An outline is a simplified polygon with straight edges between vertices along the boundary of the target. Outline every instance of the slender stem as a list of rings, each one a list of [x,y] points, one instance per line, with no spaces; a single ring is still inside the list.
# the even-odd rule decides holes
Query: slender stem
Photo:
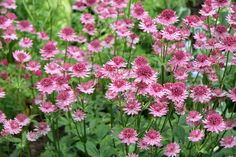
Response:
[[[229,59],[229,50],[227,53],[227,58],[225,67],[224,71],[223,76],[220,82],[220,88],[222,88],[224,83],[223,84],[224,80],[224,79],[226,75],[228,65]]]

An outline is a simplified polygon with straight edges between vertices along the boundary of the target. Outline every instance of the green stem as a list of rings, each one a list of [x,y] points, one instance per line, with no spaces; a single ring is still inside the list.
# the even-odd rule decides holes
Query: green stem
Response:
[[[224,82],[224,78],[225,78],[228,66],[229,58],[229,50],[227,53],[227,58],[225,67],[224,71],[223,76],[220,82],[220,88],[222,88],[224,83],[222,82]]]

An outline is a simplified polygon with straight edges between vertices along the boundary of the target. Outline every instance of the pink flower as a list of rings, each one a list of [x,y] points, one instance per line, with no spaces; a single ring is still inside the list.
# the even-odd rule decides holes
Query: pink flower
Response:
[[[44,102],[41,104],[40,105],[39,109],[44,113],[51,113],[56,111],[56,106],[54,105],[50,102]]]
[[[102,46],[106,48],[111,48],[114,43],[114,39],[113,35],[109,35],[105,37],[105,38],[101,43]]]
[[[21,31],[22,32],[33,32],[34,29],[32,25],[29,21],[25,20],[21,20],[23,21],[19,21],[19,23],[17,25],[17,29]]]
[[[13,21],[4,16],[0,16],[0,29],[6,30],[4,29],[7,29],[11,24],[12,22]]]
[[[143,140],[141,140],[138,142],[138,146],[139,148],[144,150],[148,150],[149,148],[148,142],[146,142],[146,141],[142,139]]]
[[[162,102],[159,102],[151,104],[149,108],[150,114],[154,116],[155,117],[161,117],[166,115],[168,111],[168,107],[166,103]]]
[[[136,57],[133,63],[132,63],[134,67],[145,66],[143,65],[148,65],[148,63],[147,59],[143,56],[139,56],[137,57]]]
[[[95,35],[96,31],[96,28],[94,24],[92,23],[87,23],[89,24],[85,24],[83,27],[83,32],[88,33],[90,35]]]
[[[164,25],[171,25],[177,22],[178,21],[177,18],[175,11],[174,11],[170,9],[164,9],[166,10],[162,11],[160,15],[156,18],[156,22],[161,24]]]
[[[168,157],[173,157],[177,156],[180,152],[180,148],[179,144],[178,144],[174,142],[175,143],[172,143],[168,144],[164,150],[164,155]]]
[[[180,82],[175,82],[177,83],[167,83],[163,86],[166,88],[167,92],[167,98],[177,104],[182,103],[184,102],[188,95],[187,96],[187,92],[185,84]]]
[[[84,2],[80,1],[76,1],[72,7],[73,9],[78,11],[82,11],[86,8],[86,4]]]
[[[19,45],[23,48],[28,48],[32,47],[33,43],[31,39],[27,37],[24,38],[23,38],[19,41]]]
[[[229,5],[230,3],[230,1],[228,0],[212,0],[212,5],[215,7],[225,7]]]
[[[225,148],[231,148],[236,147],[236,137],[234,136],[227,136],[223,138],[222,138],[220,142],[220,145],[224,147]]]
[[[185,24],[186,24],[194,28],[197,27],[201,26],[203,23],[203,22],[200,18],[199,16],[195,15],[189,15],[191,16],[186,16],[184,20],[183,20]]]
[[[128,1],[129,0],[112,0],[111,3],[112,6],[118,9],[122,9],[126,7],[127,7]]]
[[[46,64],[44,68],[46,73],[49,74],[54,75],[58,75],[62,74],[60,67],[57,63],[51,62],[47,64]]]
[[[89,51],[99,53],[97,52],[101,52],[102,49],[100,41],[97,39],[95,40],[94,40],[88,44],[88,47]]]
[[[21,50],[16,50],[13,54],[14,59],[18,62],[21,63],[27,62],[31,60],[31,56],[27,53]]]
[[[4,98],[5,97],[5,93],[3,89],[1,87],[0,90],[0,98]]]
[[[174,55],[170,61],[169,60],[169,64],[173,65],[174,67],[179,66],[183,66],[187,65],[189,60],[190,60],[191,55],[189,53],[182,51],[176,51],[174,54]]]
[[[200,70],[203,68],[210,66],[211,66],[211,63],[208,56],[204,54],[198,54],[196,57],[194,62],[193,63],[194,68],[199,71]]]
[[[232,88],[229,92],[228,97],[234,102],[236,102],[236,87]]]
[[[79,91],[83,92],[81,93],[92,94],[93,93],[95,89],[94,86],[96,85],[96,81],[94,80],[90,80],[90,81],[83,83],[79,84],[77,88],[79,89]]]
[[[57,43],[53,41],[50,41],[46,43],[42,49],[40,49],[41,57],[42,55],[43,60],[49,60],[49,59],[54,57],[55,55],[59,53],[59,50],[57,48]]]
[[[90,65],[88,63],[84,62],[80,62],[76,64],[71,67],[70,70],[72,72],[72,76],[80,78],[84,78],[89,76],[90,72],[89,73],[90,69]]]
[[[235,126],[236,128],[236,121],[232,119],[229,119],[225,120],[226,129],[224,130],[229,130],[234,128]]]
[[[61,91],[65,90],[70,89],[70,86],[68,84],[69,77],[59,76],[54,76],[53,81],[54,79],[55,87],[56,92],[57,91]]]
[[[149,130],[144,136],[143,140],[146,142],[147,142],[148,145],[153,146],[161,147],[162,146],[161,139],[162,141],[162,137],[159,132],[158,132],[154,130]]]
[[[157,76],[157,74],[150,66],[146,65],[138,67],[134,70],[134,76],[136,77],[135,82],[142,82],[140,81],[147,83],[147,84],[155,82],[157,78],[156,74]]]
[[[153,96],[155,98],[162,98],[165,94],[164,87],[163,86],[159,84],[154,82],[155,83],[152,83],[149,87],[148,91],[150,96]]]
[[[4,130],[8,132],[8,133],[12,135],[17,134],[18,134],[22,131],[22,127],[17,120],[7,120],[5,121],[4,122]]]
[[[60,91],[57,96],[56,100],[56,104],[58,107],[59,108],[64,111],[69,111],[67,110],[71,109],[70,103],[71,104],[76,101],[76,98],[74,92],[71,90],[63,90],[65,91]]]
[[[224,49],[224,51],[228,51],[234,53],[236,50],[236,36],[230,35],[225,37],[224,37],[222,41],[221,39],[221,42],[217,44],[216,43],[216,47],[223,51]]]
[[[138,135],[135,129],[131,128],[126,128],[118,135],[118,139],[119,137],[122,141],[122,143],[124,143],[128,145],[133,144],[135,144],[138,140],[137,135],[138,137]]]
[[[3,35],[3,37],[7,43],[7,41],[11,42],[9,41],[18,39],[16,32],[14,27],[11,26],[9,27],[5,30],[4,29]]]
[[[35,130],[38,134],[39,136],[44,135],[44,136],[48,134],[48,133],[51,129],[50,128],[46,122],[42,122],[38,123],[38,124],[35,129]]]
[[[203,5],[201,10],[198,12],[203,16],[212,16],[217,13],[216,12],[216,11],[212,6],[208,5]]]
[[[179,29],[177,27],[170,25],[172,26],[167,26],[163,29],[165,30],[162,30],[161,34],[163,39],[170,40],[170,41],[175,40],[179,40],[181,39],[181,35]]]
[[[198,85],[194,87],[193,87],[191,91],[190,97],[192,98],[194,102],[206,103],[210,101],[211,99],[211,90],[205,85]]]
[[[202,117],[202,116],[199,112],[195,111],[190,111],[187,117],[186,116],[186,120],[187,124],[191,126],[198,125]]]
[[[25,114],[21,113],[22,114],[18,114],[15,118],[16,121],[22,126],[27,126],[30,122],[29,116],[28,118]]]
[[[40,92],[45,93],[51,94],[53,92],[55,85],[54,87],[54,83],[52,79],[53,78],[45,78],[41,80],[37,83],[37,88]]]
[[[27,140],[31,142],[35,142],[39,137],[39,136],[38,132],[31,131],[29,132],[28,132],[26,136]]]
[[[111,84],[109,85],[109,89],[110,91],[118,93],[119,92],[123,92],[129,89],[129,85],[127,81],[122,79],[115,79],[117,80],[113,80]]]
[[[140,110],[141,112],[141,104],[137,101],[133,100],[135,101],[128,101],[124,107],[123,109],[126,114],[129,115],[134,116],[132,115],[137,115]]]
[[[11,9],[16,9],[17,5],[16,7],[16,0],[3,0],[0,4],[0,6],[3,6],[4,8]]]
[[[143,7],[140,3],[136,3],[132,5],[131,9],[131,13],[132,17],[133,17],[140,20],[148,16],[147,12],[146,12]]]
[[[116,68],[120,68],[125,67],[126,64],[124,58],[120,56],[116,56],[117,57],[113,57],[111,60],[111,62],[110,60],[107,64],[112,66]]]
[[[79,109],[75,111],[72,115],[73,119],[78,122],[80,122],[85,119],[86,115],[82,110]]]
[[[39,39],[44,40],[48,40],[49,38],[47,34],[45,33],[47,32],[38,32],[37,34]]]
[[[82,14],[80,18],[81,22],[81,23],[86,24],[92,23],[93,25],[94,21],[94,18],[91,14],[87,13],[83,14]]]
[[[197,142],[203,139],[204,135],[203,131],[198,129],[196,130],[194,130],[190,132],[188,139],[193,142]]]
[[[66,27],[62,29],[59,33],[60,34],[58,34],[61,39],[65,41],[71,42],[75,41],[75,39],[76,35],[74,29],[70,27]]]
[[[28,62],[26,66],[26,69],[30,71],[35,71],[39,70],[41,66],[40,66],[39,62],[35,61],[36,60],[32,60]]]
[[[140,29],[144,31],[144,32],[151,33],[157,32],[156,26],[153,20],[149,17],[145,17],[145,19],[144,17],[139,25]]]
[[[217,113],[212,113],[210,114],[209,114],[205,120],[203,120],[204,125],[205,123],[204,128],[208,129],[207,130],[207,131],[214,132],[218,133],[225,130],[225,124],[223,119],[222,116]]]
[[[0,123],[4,123],[6,120],[6,116],[4,112],[0,111]]]

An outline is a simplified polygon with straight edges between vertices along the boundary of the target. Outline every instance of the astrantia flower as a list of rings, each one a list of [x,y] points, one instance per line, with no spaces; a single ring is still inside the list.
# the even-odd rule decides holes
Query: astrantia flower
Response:
[[[148,14],[147,13],[144,9],[142,5],[140,3],[136,3],[132,5],[131,8],[131,13],[132,17],[136,18],[140,20],[146,17],[147,17]]]
[[[128,0],[112,0],[111,3],[112,6],[118,9],[122,9],[126,7],[128,3]]]
[[[126,128],[118,135],[118,139],[119,137],[122,141],[122,143],[124,143],[128,145],[133,144],[135,144],[138,140],[137,135],[138,137],[138,135],[135,129],[131,128]]]
[[[115,56],[117,57],[113,57],[111,60],[111,62],[110,60],[107,64],[112,66],[116,68],[126,67],[125,66],[126,64],[124,58],[120,56]]]
[[[91,14],[87,13],[86,13],[82,15],[81,14],[80,21],[81,19],[81,23],[86,24],[90,23],[94,23],[94,18]]]
[[[204,128],[208,129],[207,130],[207,131],[214,132],[218,133],[225,130],[225,124],[223,119],[222,116],[217,113],[212,113],[210,114],[209,114],[205,120],[203,120],[204,125],[205,123]]]
[[[4,130],[6,130],[9,134],[14,135],[14,134],[18,134],[22,131],[22,127],[17,120],[7,120],[5,121],[4,122]]]
[[[163,86],[167,89],[167,98],[177,104],[179,103],[183,103],[187,97],[188,96],[187,93],[186,87],[184,83],[178,82],[176,83],[167,83]]]
[[[81,63],[78,63],[74,65],[70,68],[70,70],[72,73],[71,75],[75,77],[82,78],[84,78],[88,76],[89,74],[90,69],[90,65],[88,63],[84,62],[79,62]]]
[[[11,9],[16,9],[17,5],[16,4],[16,0],[4,0],[0,2],[0,6],[3,6],[4,8]]]
[[[113,80],[111,84],[109,86],[109,90],[113,91],[111,92],[117,92],[115,93],[122,92],[123,92],[129,89],[129,85],[127,81],[122,79],[115,79],[117,80]]]
[[[54,57],[55,55],[59,53],[59,50],[57,48],[57,43],[53,41],[50,41],[46,43],[42,49],[40,49],[41,57],[42,55],[43,60],[47,60]]]
[[[189,26],[194,28],[197,27],[201,26],[203,23],[203,22],[200,18],[199,16],[195,15],[189,15],[191,16],[186,16],[184,20],[183,20],[185,24],[189,25]]]
[[[145,19],[144,17],[139,25],[140,29],[144,31],[144,32],[151,33],[157,32],[156,26],[154,21],[150,18],[149,17],[145,17]]]
[[[9,41],[18,39],[16,32],[14,27],[11,26],[9,27],[5,30],[4,29],[3,35],[3,37],[7,43],[7,41],[11,42]]]
[[[28,48],[32,47],[33,43],[31,39],[27,37],[24,38],[23,38],[19,41],[19,45],[23,48]]]
[[[94,86],[96,85],[96,81],[94,80],[90,80],[90,81],[83,83],[79,84],[77,88],[78,88],[80,92],[88,94],[92,94],[93,93],[95,89]]]
[[[95,24],[91,23],[87,23],[89,24],[85,24],[83,27],[83,32],[88,33],[90,35],[94,35],[96,33],[96,29]]]
[[[48,74],[55,75],[60,75],[61,74],[61,70],[59,65],[57,63],[51,62],[47,64],[46,64],[44,68],[46,73]]]
[[[37,34],[39,39],[44,40],[48,40],[49,38],[47,33],[45,32],[38,32]]]
[[[150,114],[154,116],[155,117],[161,117],[166,115],[168,111],[168,107],[166,103],[162,102],[159,102],[151,104],[149,108]]]
[[[154,97],[157,98],[162,98],[165,94],[164,87],[163,86],[159,84],[154,82],[155,83],[152,83],[149,87],[148,92],[149,90],[149,95]]]
[[[145,65],[149,65],[147,59],[146,58],[142,56],[137,56],[139,57],[136,57],[133,63],[132,63],[134,67],[144,66]]]
[[[85,119],[86,115],[82,110],[79,109],[75,111],[72,115],[72,116],[75,121],[79,122]]]
[[[17,29],[21,31],[22,32],[32,32],[34,30],[33,26],[30,22],[26,20],[21,20],[23,21],[19,21],[19,23],[17,25]]]
[[[21,113],[22,114],[18,114],[15,118],[15,119],[21,126],[25,126],[29,124],[30,122],[29,116],[28,118],[25,114]]]
[[[0,90],[0,98],[4,98],[5,97],[5,93],[3,89],[1,87]]]
[[[236,128],[236,121],[232,119],[229,119],[225,120],[226,129],[224,130],[229,130],[234,128],[235,126]]]
[[[0,16],[0,29],[5,29],[3,30],[7,29],[11,24],[12,22],[13,21],[4,16]]]
[[[232,88],[229,92],[228,97],[234,102],[236,102],[236,87]]]
[[[173,40],[179,40],[181,39],[180,36],[181,38],[180,34],[181,36],[179,29],[177,27],[170,25],[172,26],[167,26],[162,30],[161,34],[163,39],[164,37],[164,39],[172,41]]]
[[[55,87],[56,92],[57,91],[61,91],[65,90],[70,89],[70,86],[68,84],[69,77],[63,76],[54,76],[53,81],[54,79]]]
[[[40,105],[39,110],[40,108],[41,112],[46,113],[51,113],[56,111],[56,106],[54,105],[50,102],[44,102],[41,104]]]
[[[75,41],[76,34],[73,28],[69,27],[66,27],[62,29],[59,33],[60,34],[58,34],[61,39],[65,41],[69,41],[70,42]]]
[[[147,142],[148,145],[153,146],[161,147],[162,146],[161,139],[162,141],[162,137],[159,132],[158,132],[154,130],[150,130],[146,133],[145,134],[143,139],[146,143]]]
[[[164,25],[171,25],[177,22],[177,17],[175,11],[174,11],[170,9],[166,9],[162,11],[160,15],[156,18],[156,22],[161,24]]]
[[[190,111],[187,117],[186,116],[186,121],[188,125],[193,126],[194,125],[198,125],[202,117],[202,116],[199,112],[195,111]]]
[[[3,123],[6,119],[5,113],[1,111],[0,112],[0,123]]]
[[[150,83],[155,82],[157,77],[157,73],[149,66],[148,65],[144,65],[144,66],[137,67],[134,71],[135,79],[136,77],[135,81],[138,82],[142,82],[140,81],[147,83],[147,84]]]
[[[13,54],[14,59],[15,59],[17,62],[22,63],[30,61],[31,57],[29,54],[21,50],[16,50]]]
[[[197,142],[203,139],[204,135],[203,131],[199,129],[195,130],[194,130],[190,132],[188,139],[192,142]]]
[[[227,22],[232,25],[235,25],[236,23],[236,12],[235,12],[231,14],[228,14],[227,18]]]
[[[102,46],[106,48],[111,48],[114,43],[115,40],[114,39],[113,35],[109,35],[106,37],[105,38],[101,43]]]
[[[125,105],[123,109],[124,111],[127,115],[132,115],[130,116],[134,115],[137,115],[140,110],[141,110],[141,104],[137,101],[133,100],[135,101],[128,101]]]
[[[32,60],[28,62],[26,68],[27,70],[32,71],[36,71],[40,69],[40,65],[39,62],[35,61],[36,60]]]
[[[220,43],[216,44],[217,48],[219,48],[221,50],[232,52],[232,53],[236,51],[236,36],[230,35],[231,36],[227,36],[222,39]]]
[[[164,155],[168,157],[173,157],[177,156],[180,152],[180,148],[179,144],[178,144],[174,142],[175,143],[171,143],[166,146],[164,150]]]
[[[82,11],[86,8],[86,4],[82,1],[76,1],[72,7],[74,10]]]
[[[212,3],[213,6],[216,7],[220,7],[220,8],[228,6],[230,3],[230,1],[228,0],[213,0]]]
[[[28,132],[26,136],[27,140],[31,142],[35,142],[39,137],[39,136],[38,132],[33,131],[29,131],[31,132]]]
[[[218,25],[218,26],[214,28],[214,30],[213,35],[218,38],[223,38],[227,36],[228,35],[227,31],[227,27],[223,25]]]
[[[56,101],[56,103],[57,107],[64,111],[68,111],[70,108],[71,110],[71,108],[70,104],[76,101],[76,98],[74,92],[71,90],[63,90],[65,91],[60,91],[57,96]]]
[[[102,49],[100,41],[97,39],[95,40],[94,40],[88,44],[88,47],[89,51],[99,53],[97,52],[101,52]]]
[[[169,64],[173,65],[174,67],[178,66],[182,66],[187,65],[187,64],[190,59],[190,54],[186,52],[182,51],[176,51],[174,54],[173,58],[169,61]]]
[[[38,124],[35,129],[35,130],[40,136],[43,135],[45,135],[43,136],[47,135],[50,130],[51,130],[49,126],[46,122],[42,122],[38,123]]]
[[[141,139],[138,143],[138,146],[140,149],[147,150],[149,149],[149,145],[148,144],[145,140]]]
[[[223,138],[222,138],[220,142],[220,145],[225,148],[231,148],[236,147],[236,137],[234,136],[227,136]]]
[[[194,62],[193,63],[194,68],[199,71],[200,70],[203,68],[207,67],[211,65],[211,63],[208,56],[204,54],[198,54],[196,57]]]
[[[54,83],[52,79],[53,78],[45,78],[41,80],[37,83],[37,88],[40,92],[45,93],[51,94],[53,92],[54,88]]]
[[[196,85],[198,86],[193,87],[191,91],[190,97],[192,98],[194,102],[206,103],[210,101],[211,99],[211,90],[205,85]]]
[[[216,11],[212,6],[208,5],[203,5],[201,10],[198,12],[203,16],[212,16],[217,13],[216,12]]]

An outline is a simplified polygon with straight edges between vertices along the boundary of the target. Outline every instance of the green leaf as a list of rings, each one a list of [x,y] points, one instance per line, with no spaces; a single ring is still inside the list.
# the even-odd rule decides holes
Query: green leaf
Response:
[[[88,141],[86,144],[88,154],[93,157],[99,157],[100,155],[100,154],[97,148],[96,149],[96,145],[92,142]]]

